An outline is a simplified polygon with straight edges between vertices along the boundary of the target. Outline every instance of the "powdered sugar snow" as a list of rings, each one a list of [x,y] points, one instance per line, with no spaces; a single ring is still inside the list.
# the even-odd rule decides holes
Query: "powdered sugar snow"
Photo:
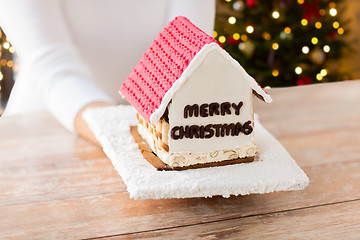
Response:
[[[279,191],[301,190],[308,185],[309,179],[282,145],[255,119],[255,139],[259,147],[258,159],[251,163],[247,163],[215,167],[195,169],[180,171],[158,171],[144,159],[130,132],[129,125],[137,125],[136,112],[132,106],[122,105],[120,106],[88,109],[84,114],[85,119],[102,146],[104,151],[124,181],[131,198],[140,199],[181,198],[221,196],[226,197],[233,195],[245,195],[257,193],[267,193]]]

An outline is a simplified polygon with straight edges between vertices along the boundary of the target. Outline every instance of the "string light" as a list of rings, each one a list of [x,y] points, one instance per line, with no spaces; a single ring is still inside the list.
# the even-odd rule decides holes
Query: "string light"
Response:
[[[335,8],[336,6],[335,2],[330,2],[329,5],[330,8]]]
[[[232,16],[228,18],[228,22],[231,24],[235,24],[236,22],[236,18]]]
[[[344,33],[344,29],[342,28],[338,28],[337,32],[338,32],[339,35],[342,35]]]
[[[304,0],[298,0],[299,5],[300,4],[303,4],[304,2]]]
[[[323,26],[322,25],[321,22],[316,22],[315,25],[316,28],[319,29]]]
[[[318,43],[318,38],[317,37],[313,37],[311,40],[312,44],[315,45]]]
[[[244,42],[241,42],[238,46],[239,50],[243,51],[244,49],[245,51],[246,46]]]
[[[19,67],[17,63],[15,64],[14,65],[13,70],[14,72],[18,72],[18,69]]]
[[[340,25],[339,22],[335,21],[333,24],[333,26],[335,29],[339,28]]]
[[[246,31],[251,34],[252,33],[254,32],[254,27],[250,25],[246,27]]]
[[[327,70],[326,69],[322,69],[320,72],[320,73],[324,78],[327,74]]]
[[[244,7],[244,2],[243,2],[239,0],[239,1],[234,2],[233,5],[233,9],[237,11],[242,10],[245,6]]]
[[[319,12],[320,15],[323,16],[327,13],[326,12],[324,9],[320,9]]]
[[[328,53],[329,51],[330,53],[330,47],[327,45],[326,44],[323,48],[324,52]]]
[[[8,42],[4,42],[3,47],[5,48],[3,49],[8,49],[10,47],[10,43]]]
[[[329,11],[330,15],[334,17],[335,16],[337,15],[337,10],[335,8],[331,8]]]
[[[273,51],[274,50],[278,50],[279,46],[279,44],[277,43],[273,43],[272,46]]]
[[[286,34],[290,34],[291,32],[291,28],[290,27],[286,27],[285,26],[284,31]]]
[[[295,68],[295,73],[299,75],[302,73],[302,68],[299,66]]]
[[[319,72],[316,76],[316,78],[319,82],[320,81],[324,78],[323,77]]]
[[[221,43],[225,43],[226,41],[226,37],[224,36],[220,36],[219,39],[220,44]]]
[[[263,34],[263,38],[266,40],[270,40],[271,39],[271,35],[269,33],[265,32]]]
[[[10,68],[12,72],[17,72],[17,64],[13,62],[14,61],[9,59],[11,59],[11,55],[6,54],[6,56],[3,55],[6,53],[5,49],[6,51],[7,49],[8,53],[12,54],[16,51],[15,50],[14,48],[6,37],[6,36],[2,34],[2,31],[0,31],[0,57],[2,57],[2,59],[0,61],[0,65],[2,68],[5,67]],[[7,80],[6,78],[0,70],[0,83]],[[3,90],[1,84],[0,85],[0,100],[4,100],[6,101],[8,99],[3,99],[2,93],[1,90]]]
[[[231,0],[224,0],[227,2],[231,2]]]
[[[240,34],[238,33],[234,33],[233,36],[234,41],[235,40],[239,40],[240,38]]]
[[[279,75],[279,71],[276,69],[275,68],[272,72],[272,74],[275,78],[276,77]]]
[[[246,34],[242,34],[241,36],[241,40],[244,41],[246,41],[248,38]]]
[[[287,35],[290,35],[284,32],[286,31],[282,31],[280,34],[280,38],[282,39],[286,39],[290,36]]]
[[[309,47],[307,46],[303,46],[302,51],[304,54],[308,54],[309,52]]]
[[[13,61],[9,60],[7,63],[7,66],[10,68],[14,67],[13,66]]]
[[[278,19],[280,17],[280,13],[277,11],[273,11],[272,16],[274,19]]]
[[[215,31],[213,31],[213,36],[215,39],[218,35],[219,34]]]
[[[302,19],[301,22],[301,23],[303,26],[307,26],[308,25],[308,21],[306,19]]]

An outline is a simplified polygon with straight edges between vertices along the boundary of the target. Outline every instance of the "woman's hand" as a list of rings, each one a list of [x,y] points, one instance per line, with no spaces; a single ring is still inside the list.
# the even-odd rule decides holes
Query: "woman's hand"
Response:
[[[80,110],[76,116],[74,124],[75,129],[79,136],[99,146],[102,146],[96,138],[94,134],[90,129],[88,125],[83,118],[82,115],[84,111],[90,108],[97,107],[113,106],[111,105],[113,104],[102,102],[93,102],[95,103],[90,103],[85,106]]]

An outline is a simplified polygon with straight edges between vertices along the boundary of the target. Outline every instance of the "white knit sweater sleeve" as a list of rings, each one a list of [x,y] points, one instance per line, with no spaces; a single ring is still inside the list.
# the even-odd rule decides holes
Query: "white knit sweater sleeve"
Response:
[[[76,115],[82,107],[89,103],[98,101],[107,102],[112,102],[114,101],[95,85],[92,80],[92,74],[82,60],[72,40],[67,28],[66,21],[64,18],[60,1],[54,0],[7,0],[1,1],[0,14],[0,24],[6,33],[8,38],[13,45],[20,59],[20,67],[23,65],[31,66],[31,70],[35,77],[29,79],[43,99],[51,113],[70,131],[74,131],[74,120]]]

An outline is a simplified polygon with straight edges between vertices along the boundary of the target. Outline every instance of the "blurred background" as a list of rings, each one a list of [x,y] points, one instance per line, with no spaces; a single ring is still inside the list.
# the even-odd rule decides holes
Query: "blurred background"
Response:
[[[360,79],[360,54],[358,50],[360,34],[358,28],[360,21],[360,1],[356,0],[228,0],[217,0],[214,37],[245,69],[251,75],[255,78],[262,87],[281,87],[340,81],[345,80]],[[16,57],[16,51],[1,30],[0,35],[0,115],[4,110],[16,77],[17,70],[22,60]]]
[[[331,82],[359,78],[359,54],[356,50],[359,34],[357,30],[360,17],[360,2],[355,0],[274,0],[270,1],[250,0],[217,0],[217,13],[214,36],[220,43],[258,82],[262,86],[278,87],[302,85],[316,83]]]

